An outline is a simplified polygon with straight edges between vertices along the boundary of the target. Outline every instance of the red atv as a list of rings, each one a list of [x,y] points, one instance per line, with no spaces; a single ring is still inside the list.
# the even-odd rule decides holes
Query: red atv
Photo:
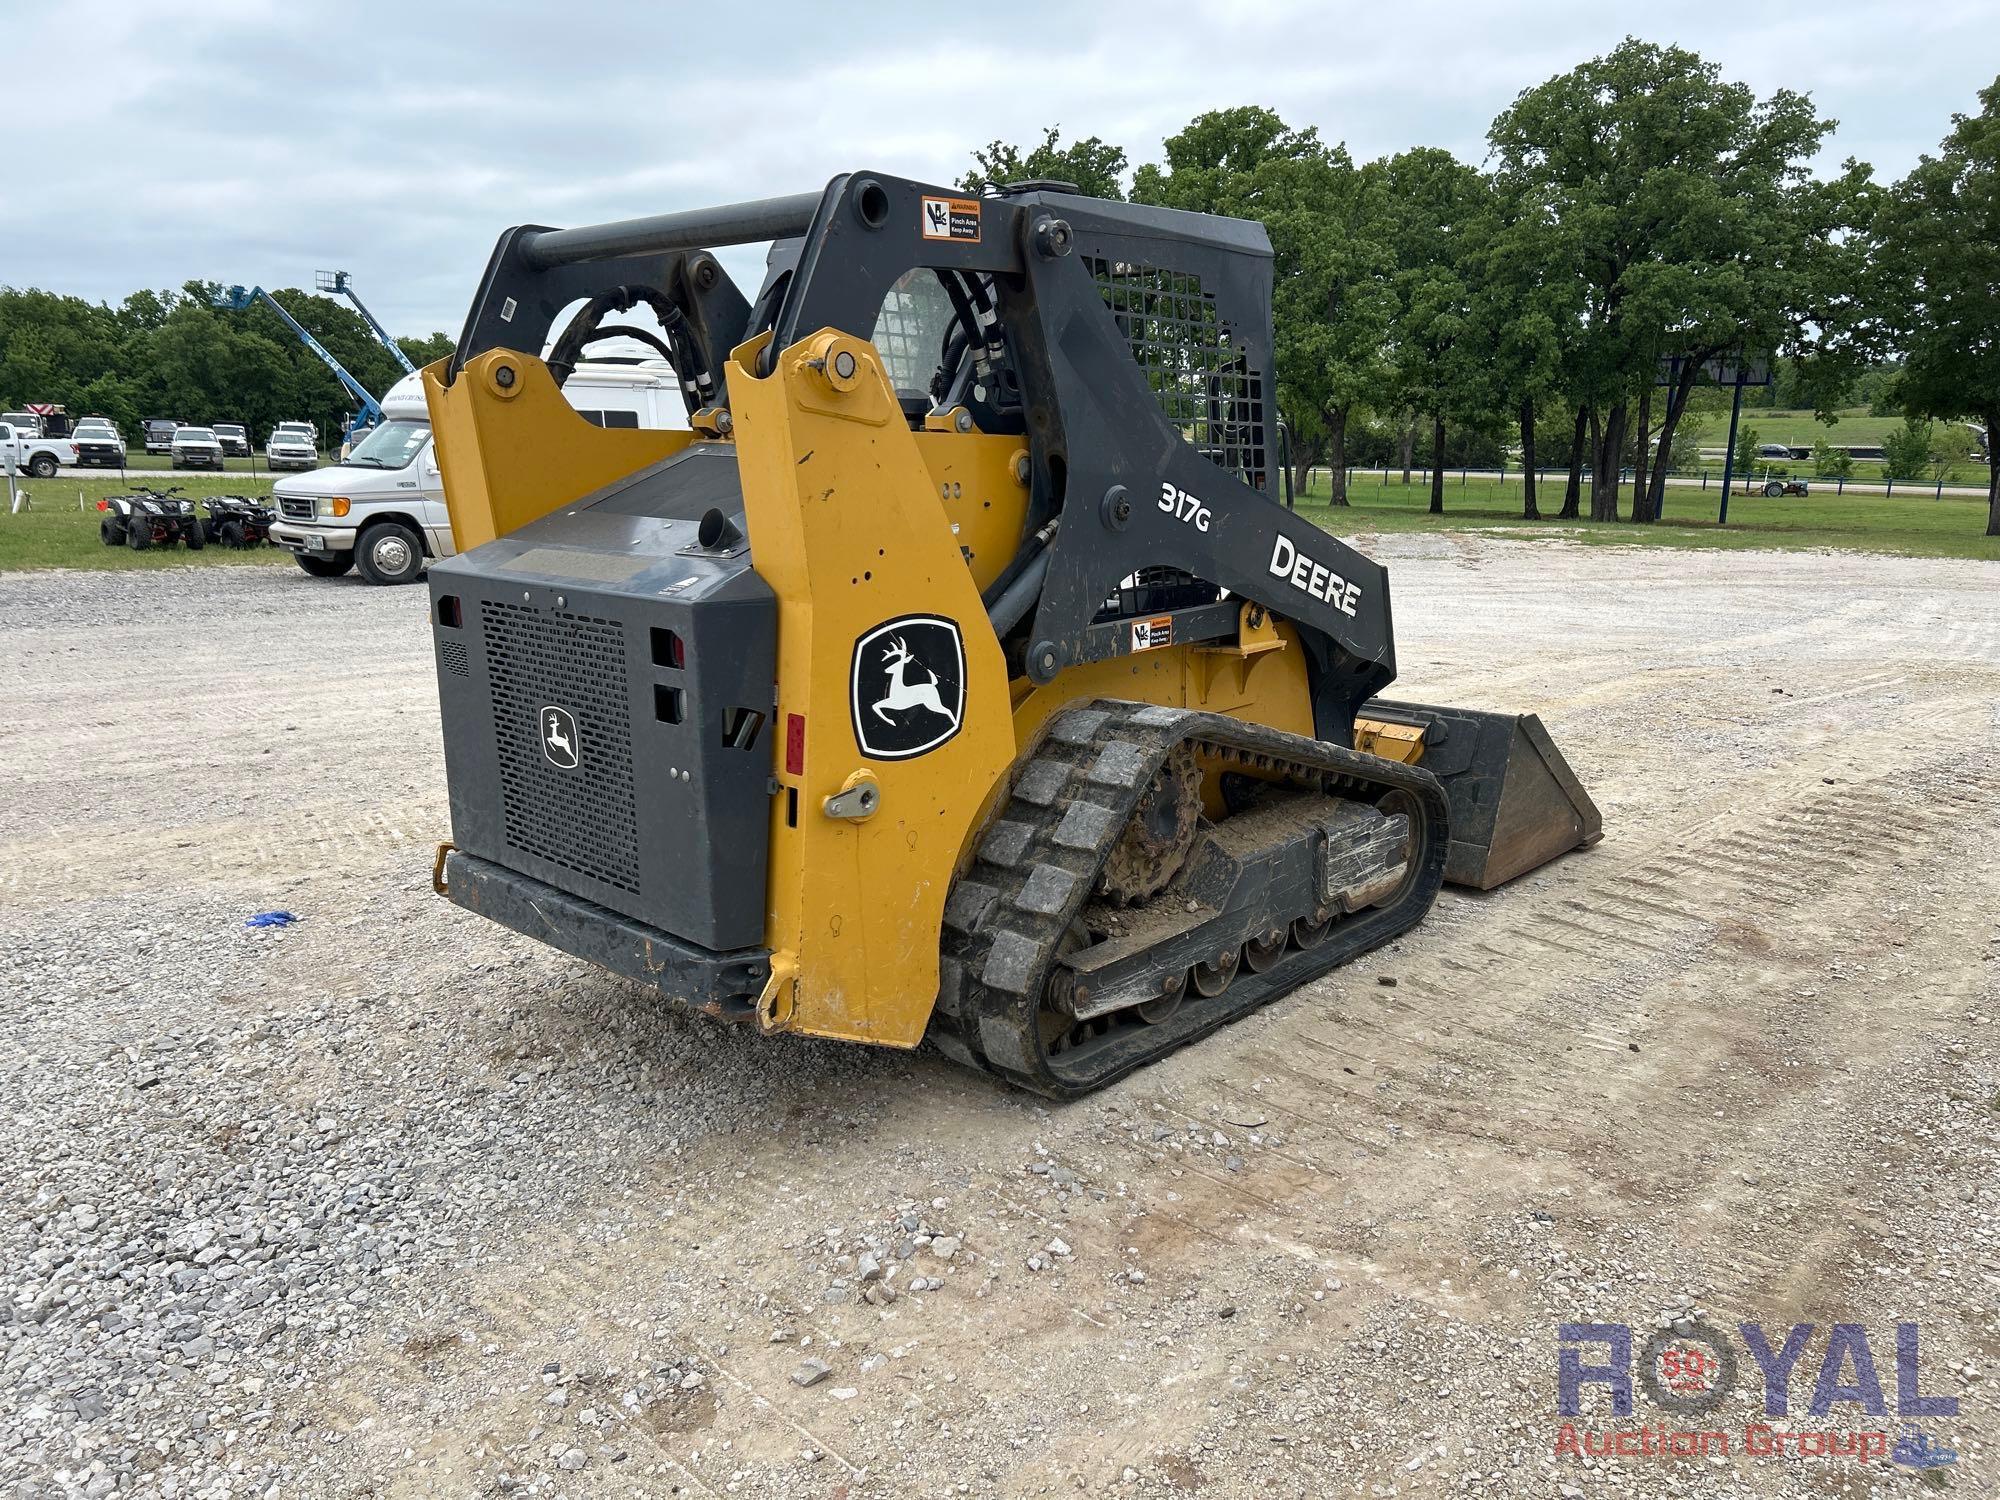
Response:
[[[184,542],[190,550],[199,550],[206,544],[206,532],[193,500],[182,497],[178,486],[165,490],[143,488],[133,494],[111,496],[98,502],[98,508],[105,513],[100,523],[100,539],[106,547],[124,544],[139,552],[154,546]]]
[[[202,502],[207,512],[206,540],[237,549],[251,548],[267,544],[270,526],[277,517],[271,505],[246,496],[233,494],[210,497]]]

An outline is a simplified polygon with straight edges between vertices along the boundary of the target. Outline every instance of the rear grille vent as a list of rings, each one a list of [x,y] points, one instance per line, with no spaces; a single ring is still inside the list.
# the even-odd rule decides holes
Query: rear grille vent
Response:
[[[462,641],[446,641],[440,646],[441,659],[446,670],[459,677],[469,677],[469,660],[467,648]]]
[[[638,841],[623,627],[615,620],[482,600],[482,622],[507,838],[512,847],[633,895],[639,894]],[[565,711],[574,724],[575,745],[560,741],[557,752],[576,759],[574,770],[555,764],[545,747],[542,714],[551,706]]]

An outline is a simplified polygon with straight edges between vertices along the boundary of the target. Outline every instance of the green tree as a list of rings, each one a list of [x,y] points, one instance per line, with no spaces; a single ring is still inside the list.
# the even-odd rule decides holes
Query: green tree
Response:
[[[1972,442],[1964,427],[1954,421],[1944,421],[1934,424],[1926,457],[1926,466],[1932,479],[1940,484],[1946,481],[1955,465],[1968,457]]]
[[[1739,427],[1734,459],[1735,474],[1740,479],[1747,480],[1757,464],[1761,437],[1757,428],[1746,424]]]
[[[1431,420],[1431,514],[1443,514],[1446,423],[1452,417],[1475,422],[1489,416],[1494,399],[1486,350],[1477,338],[1474,283],[1491,226],[1489,184],[1479,173],[1440,148],[1415,148],[1365,169],[1379,178],[1389,209],[1396,303],[1389,345],[1389,388],[1395,400]]]
[[[1485,404],[1508,411],[1516,425],[1521,451],[1524,518],[1539,519],[1537,414],[1561,397],[1565,332],[1578,326],[1580,318],[1580,280],[1564,272],[1569,260],[1564,227],[1541,216],[1531,201],[1495,188],[1489,203],[1489,219],[1474,254],[1472,318],[1476,346],[1486,351],[1484,367],[1490,386]]]
[[[1690,473],[1702,467],[1701,445],[1709,427],[1709,417],[1703,412],[1692,407],[1682,415],[1677,425],[1667,456],[1668,472]],[[1655,493],[1660,492],[1660,485],[1655,485]],[[1661,486],[1665,476],[1661,475]]]
[[[1845,448],[1835,448],[1823,437],[1815,442],[1813,453],[1813,473],[1815,478],[1844,479],[1852,476],[1854,463],[1852,456]]]
[[[1803,171],[1834,122],[1821,119],[1806,96],[1784,89],[1761,101],[1691,51],[1628,39],[1611,52],[1523,93],[1494,122],[1490,132],[1500,190],[1563,231],[1566,271],[1581,284],[1582,315],[1565,360],[1565,388],[1592,427],[1592,517],[1617,518],[1616,481],[1634,395],[1650,386],[1662,354],[1684,355],[1683,378],[1666,390],[1652,486],[1634,511],[1641,520],[1655,516],[1675,431],[1705,360],[1738,350],[1831,360],[1852,369],[1860,339],[1836,313],[1836,283],[1853,268],[1836,232],[1866,186],[1866,170],[1851,166],[1835,184],[1813,183]]]
[[[1122,181],[1127,164],[1126,150],[1093,136],[1062,144],[1059,125],[1046,128],[1042,141],[1024,153],[1018,147],[996,140],[973,152],[974,167],[960,179],[960,187],[975,192],[1017,181],[1043,179],[1071,183],[1086,195],[1119,200],[1125,196]]]
[[[1356,170],[1344,147],[1322,143],[1314,129],[1294,130],[1270,109],[1243,107],[1203,114],[1164,143],[1164,163],[1142,165],[1133,176],[1133,200],[1199,212],[1260,219],[1273,245],[1273,364],[1278,380],[1277,401],[1294,437],[1292,458],[1300,480],[1319,461],[1329,467],[1333,505],[1346,505],[1347,430],[1354,408],[1375,393],[1384,377],[1383,350],[1394,305],[1386,277],[1394,267],[1387,241],[1386,202],[1378,187]]]
[[[400,336],[395,340],[403,352],[419,369],[451,354],[456,349],[456,340],[443,332],[436,332],[422,338]]]
[[[1902,428],[1890,432],[1883,437],[1883,470],[1886,478],[1893,481],[1913,481],[1921,478],[1932,453],[1933,424],[1930,420],[1912,415],[1906,418]]]
[[[1955,116],[1937,157],[1927,156],[1883,197],[1871,229],[1879,308],[1904,362],[1896,387],[1899,400],[1911,415],[1950,419],[1972,417],[1984,424],[1991,444],[2000,427],[2000,252],[2000,78],[1979,93],[1979,113]],[[2000,536],[2000,464],[1989,462],[1986,536]]]

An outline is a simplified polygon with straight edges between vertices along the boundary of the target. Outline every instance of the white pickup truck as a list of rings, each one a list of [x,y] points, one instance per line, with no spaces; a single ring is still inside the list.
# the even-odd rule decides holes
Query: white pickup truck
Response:
[[[27,473],[42,479],[55,477],[59,466],[75,466],[79,450],[72,440],[44,438],[29,430],[0,422],[0,469]]]

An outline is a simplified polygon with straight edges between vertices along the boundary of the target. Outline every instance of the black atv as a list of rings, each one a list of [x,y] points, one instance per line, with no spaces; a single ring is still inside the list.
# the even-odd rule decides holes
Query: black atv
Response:
[[[99,509],[105,513],[100,523],[100,539],[105,546],[128,545],[134,552],[182,541],[191,550],[200,550],[206,543],[207,535],[193,500],[182,496],[178,486],[163,490],[143,488],[129,495],[113,495],[99,502]]]
[[[276,510],[269,504],[249,496],[230,494],[210,497],[201,502],[207,512],[205,531],[207,541],[239,550],[264,545],[269,541],[269,529],[276,517]]]

